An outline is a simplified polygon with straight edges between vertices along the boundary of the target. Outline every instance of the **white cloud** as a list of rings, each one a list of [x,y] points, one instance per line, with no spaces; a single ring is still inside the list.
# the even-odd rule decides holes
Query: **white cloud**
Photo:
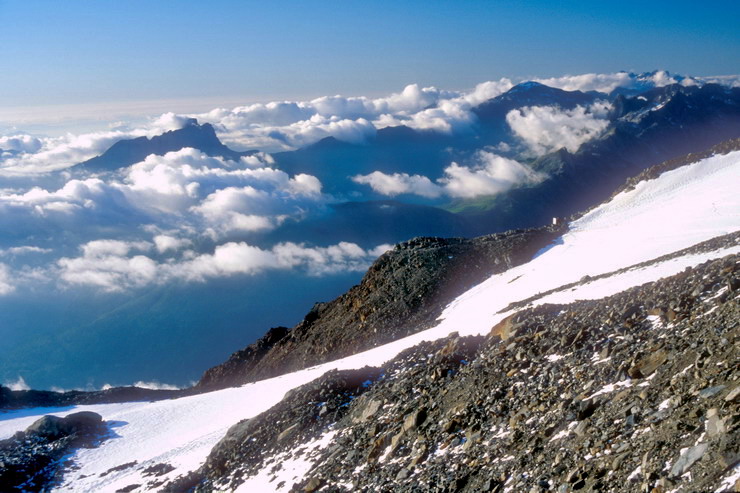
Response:
[[[39,151],[43,145],[41,139],[30,135],[20,134],[21,135],[0,136],[0,149],[2,150],[29,153],[34,153]]]
[[[363,142],[374,135],[377,129],[404,124],[412,128],[449,133],[466,130],[476,120],[471,110],[475,106],[510,89],[514,85],[511,80],[503,78],[497,81],[482,82],[470,91],[453,91],[411,84],[399,92],[381,98],[327,96],[308,101],[279,101],[238,106],[231,109],[217,108],[207,112],[187,115],[165,113],[136,128],[120,126],[105,131],[51,138],[17,135],[0,136],[0,149],[13,152],[0,153],[0,175],[39,174],[64,169],[101,153],[118,140],[143,136],[149,137],[181,127],[195,118],[202,122],[213,123],[222,139],[228,144],[245,149],[259,149],[265,151],[287,150],[307,145],[329,136],[348,142]],[[665,71],[643,74],[621,72],[602,74],[593,73],[533,79],[538,82],[566,90],[610,92],[617,88],[644,90],[679,82],[684,85],[700,85],[711,82],[733,87],[740,86],[739,76],[693,77],[674,76]]]
[[[189,227],[218,235],[232,231],[255,231],[274,227],[290,216],[302,217],[308,211],[325,203],[321,182],[312,175],[300,174],[292,177],[283,171],[270,167],[273,159],[267,155],[251,156],[249,162],[233,162],[210,157],[190,147],[161,156],[152,155],[115,175],[104,175],[98,178],[71,179],[55,190],[48,190],[37,186],[27,190],[0,190],[0,226],[6,221],[16,221],[25,216],[24,226],[31,228],[35,223],[41,233],[51,222],[63,219],[81,231],[98,227],[115,227],[111,214],[116,213],[116,222],[127,221],[157,224],[163,229]]]
[[[22,376],[18,376],[17,380],[13,381],[5,381],[2,385],[13,391],[19,391],[30,390],[30,388]]]
[[[673,75],[663,69],[654,72],[639,74],[624,72],[601,74],[592,73],[548,78],[538,78],[533,80],[549,86],[569,91],[595,91],[605,93],[609,93],[618,88],[637,90],[644,90],[679,83],[685,86],[698,86],[708,83],[715,83],[731,87],[740,87],[740,76],[735,75],[721,76],[698,77]]]
[[[192,245],[192,240],[185,238],[179,238],[164,234],[155,235],[153,239],[157,252],[162,253],[166,253],[172,251],[178,251]]]
[[[711,83],[723,85],[728,87],[735,88],[740,87],[740,75],[728,75],[724,76],[715,76],[695,77],[690,79],[698,81],[701,83]]]
[[[532,152],[538,156],[564,147],[571,152],[575,152],[583,143],[600,135],[607,127],[609,123],[607,116],[611,106],[608,102],[597,102],[587,107],[579,106],[570,110],[564,110],[556,106],[543,106],[527,107],[510,111],[506,117],[507,122],[518,137],[522,139]]]
[[[161,383],[154,381],[138,381],[133,384],[134,388],[135,387],[147,389],[160,390],[178,390],[181,388],[176,386],[168,384]]]
[[[374,191],[383,195],[392,196],[403,194],[414,194],[429,198],[435,198],[440,196],[443,192],[442,188],[438,185],[434,184],[428,177],[419,175],[410,175],[402,173],[387,174],[379,171],[375,171],[367,175],[357,175],[351,179],[357,183],[369,185]]]
[[[0,263],[0,296],[6,295],[11,293],[15,291],[15,287],[12,282],[13,281],[13,277],[7,265]]]
[[[15,136],[0,136],[0,149],[15,150],[19,154],[0,156],[0,175],[10,176],[42,174],[62,170],[96,156],[107,150],[111,145],[120,140],[145,136],[149,137],[180,128],[193,118],[170,113],[165,113],[139,128],[110,130],[76,135],[70,134],[59,137],[40,138],[27,135]]]
[[[355,143],[362,142],[373,136],[376,130],[388,126],[406,125],[414,129],[438,131],[448,133],[469,127],[475,118],[471,111],[474,106],[511,88],[513,84],[508,78],[479,84],[470,92],[450,91],[410,84],[399,93],[376,99],[361,97],[328,96],[302,102],[276,102],[236,107],[231,110],[221,108],[193,116],[216,125],[225,141],[243,148],[255,148],[271,150],[291,149],[309,144],[329,136],[345,141]]]
[[[52,249],[43,248],[35,246],[21,246],[17,247],[12,247],[5,249],[0,249],[0,256],[17,256],[31,254],[44,254],[52,252]]]
[[[149,249],[152,245],[139,242],[133,243],[114,240],[97,240],[83,245],[79,257],[63,258],[58,261],[59,278],[67,285],[92,286],[111,292],[180,280],[196,282],[213,278],[255,274],[268,270],[284,270],[297,269],[312,275],[325,275],[334,273],[365,270],[377,256],[390,249],[391,245],[381,245],[367,251],[353,243],[342,242],[326,247],[312,247],[290,242],[277,244],[270,249],[263,249],[244,242],[229,242],[215,247],[213,253],[197,254],[188,250],[179,258],[172,258],[159,262],[142,254],[131,255],[136,251]]]
[[[438,181],[444,186],[446,193],[452,197],[471,198],[478,196],[493,195],[500,193],[522,184],[540,181],[543,177],[517,161],[500,156],[490,152],[480,151],[476,155],[474,165],[469,167],[461,166],[453,162],[445,171],[445,176]]]
[[[60,272],[60,279],[70,285],[82,285],[95,286],[107,291],[119,291],[135,287],[140,287],[153,283],[157,278],[157,263],[145,255],[136,255],[128,257],[129,252],[137,250],[148,250],[152,245],[141,242],[127,242],[116,240],[95,240],[81,246],[82,256],[74,258],[62,258],[57,261]]]
[[[567,91],[595,91],[605,93],[609,93],[619,87],[632,87],[635,83],[635,75],[625,72],[616,72],[618,73],[602,74],[591,73],[571,76],[571,75],[549,78],[538,78],[533,80],[548,86],[561,89]]]
[[[385,195],[392,196],[407,193],[433,198],[443,195],[459,198],[471,198],[479,196],[494,195],[526,183],[534,183],[545,178],[517,161],[503,157],[487,151],[477,151],[470,166],[462,166],[454,162],[444,170],[444,176],[434,183],[426,176],[395,173],[391,175],[376,171],[367,175],[360,175],[353,177],[354,182],[370,185],[375,192]]]

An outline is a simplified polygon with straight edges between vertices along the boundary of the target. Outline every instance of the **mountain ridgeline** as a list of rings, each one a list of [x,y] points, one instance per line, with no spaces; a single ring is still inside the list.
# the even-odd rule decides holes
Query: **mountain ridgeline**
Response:
[[[379,258],[370,268],[360,284],[350,289],[347,293],[328,303],[317,303],[301,322],[291,330],[281,327],[271,329],[264,337],[246,348],[235,353],[224,363],[208,370],[195,387],[203,389],[224,388],[275,376],[346,356],[401,338],[429,327],[435,322],[449,301],[494,274],[499,273],[526,262],[564,231],[559,226],[535,229],[511,231],[472,239],[419,237],[400,244]]]
[[[212,157],[220,157],[228,160],[237,161],[243,156],[253,155],[255,151],[236,152],[230,149],[219,140],[212,125],[208,123],[200,124],[195,119],[191,119],[180,129],[172,130],[151,138],[143,136],[137,138],[118,141],[102,154],[77,165],[92,172],[111,171],[129,166],[142,161],[149,155],[162,155],[189,147],[196,149]]]
[[[361,145],[345,142],[329,137],[301,149],[273,154],[275,166],[291,175],[304,173],[319,177],[324,191],[339,199],[330,208],[297,221],[289,219],[265,237],[263,241],[304,241],[317,244],[335,239],[355,241],[363,247],[373,247],[380,242],[396,243],[414,236],[476,236],[547,223],[551,218],[569,216],[605,199],[622,182],[655,164],[705,149],[740,135],[740,89],[711,84],[687,87],[677,84],[638,91],[615,90],[611,94],[563,90],[528,81],[471,109],[475,119],[467,129],[450,133],[414,129],[404,126],[383,128]],[[495,195],[470,198],[427,198],[403,193],[392,200],[352,181],[352,177],[375,172],[417,174],[435,180],[444,177],[444,171],[453,161],[465,163],[481,148],[519,160],[544,177],[540,182],[523,184]],[[572,151],[563,148],[535,157],[506,121],[510,111],[534,107],[552,107],[564,112],[599,102],[609,102],[608,125],[599,135]],[[99,156],[80,164],[81,168],[98,172],[129,166],[151,154],[159,155],[189,147],[233,161],[256,151],[236,152],[221,143],[212,125],[191,120],[182,128],[154,137],[120,141]],[[346,236],[338,239],[338,230]]]

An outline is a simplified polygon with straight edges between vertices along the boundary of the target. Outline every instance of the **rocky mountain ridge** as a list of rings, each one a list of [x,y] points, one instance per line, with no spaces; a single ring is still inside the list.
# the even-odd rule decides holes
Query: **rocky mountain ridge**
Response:
[[[401,243],[378,259],[369,269],[360,284],[350,289],[347,293],[328,303],[318,303],[294,329],[280,327],[271,329],[265,336],[250,346],[235,353],[223,364],[208,370],[198,383],[197,388],[208,389],[228,387],[275,376],[339,358],[401,338],[429,327],[438,317],[448,301],[492,275],[529,261],[536,253],[564,231],[563,226],[511,231],[472,239],[454,238],[417,238]]]

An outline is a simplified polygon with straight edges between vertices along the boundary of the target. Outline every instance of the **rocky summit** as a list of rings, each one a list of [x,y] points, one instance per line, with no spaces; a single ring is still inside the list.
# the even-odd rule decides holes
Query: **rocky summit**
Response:
[[[563,305],[544,304],[523,309],[493,327],[488,337],[460,337],[456,334],[406,350],[382,367],[332,372],[291,392],[269,411],[233,426],[198,471],[169,485],[169,491],[220,491],[238,488],[244,478],[262,474],[266,484],[296,492],[327,491],[559,491],[739,491],[740,479],[731,473],[739,463],[740,387],[737,370],[740,341],[740,255],[733,255],[690,268],[677,275],[606,298]],[[302,460],[314,465],[292,485],[289,465]],[[728,244],[738,244],[738,234],[723,239]]]
[[[401,243],[378,259],[370,268],[359,285],[331,302],[317,304],[292,331],[283,327],[273,328],[257,342],[235,353],[224,363],[208,370],[196,386],[201,389],[224,388],[278,375],[353,354],[403,337],[430,327],[449,301],[492,275],[529,261],[536,253],[564,231],[562,226],[517,230],[470,239],[420,237]]]

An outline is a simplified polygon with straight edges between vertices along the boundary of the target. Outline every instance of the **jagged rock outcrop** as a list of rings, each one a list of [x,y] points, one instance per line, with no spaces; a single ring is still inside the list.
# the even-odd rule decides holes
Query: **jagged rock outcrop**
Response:
[[[599,300],[523,308],[485,337],[451,337],[410,348],[381,368],[332,373],[291,393],[283,402],[251,420],[235,426],[212,453],[206,466],[189,477],[199,492],[233,488],[258,472],[281,482],[291,477],[282,465],[299,458],[313,464],[292,486],[292,491],[667,491],[679,488],[685,491],[736,490],[732,474],[740,462],[740,383],[737,372],[740,338],[740,257],[736,254],[689,268],[679,274]],[[725,236],[725,246],[737,245],[738,234]]]
[[[435,321],[450,300],[492,275],[528,261],[542,248],[564,231],[560,228],[539,228],[526,230],[518,230],[471,239],[453,238],[416,238],[400,244],[379,258],[369,269],[361,283],[331,302],[317,304],[296,327],[289,331],[282,328],[273,329],[264,337],[252,345],[234,354],[223,364],[208,370],[196,387],[210,389],[237,385],[300,369],[342,357],[392,341],[426,328]]]
[[[16,433],[13,437],[0,441],[0,488],[4,491],[14,490],[27,492],[48,491],[61,477],[60,471],[66,466],[65,457],[73,450],[80,447],[94,447],[106,436],[107,428],[100,415],[86,411],[71,414],[63,418],[47,415],[37,420],[24,431]]]

